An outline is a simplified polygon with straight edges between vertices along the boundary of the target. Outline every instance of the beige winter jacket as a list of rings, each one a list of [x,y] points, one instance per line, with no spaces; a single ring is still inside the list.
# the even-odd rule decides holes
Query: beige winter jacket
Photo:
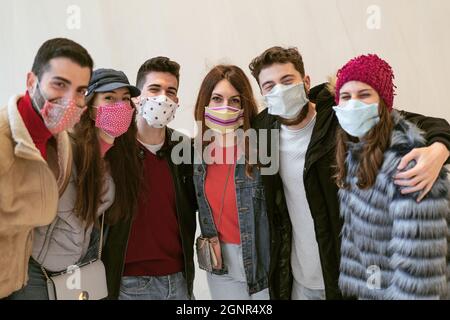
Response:
[[[16,96],[10,99],[8,107],[0,107],[0,298],[4,298],[26,285],[28,278],[28,264],[32,247],[32,232],[33,228],[50,224],[56,215],[59,196],[67,185],[71,170],[72,160],[71,146],[66,132],[57,135],[53,145],[49,143],[47,152],[48,156],[47,163],[43,158],[34,144],[17,108],[17,102],[23,96]]]

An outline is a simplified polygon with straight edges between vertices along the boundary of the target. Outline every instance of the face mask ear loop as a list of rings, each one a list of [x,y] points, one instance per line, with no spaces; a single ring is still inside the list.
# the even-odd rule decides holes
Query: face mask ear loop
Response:
[[[39,79],[37,78],[35,93],[31,98],[34,109],[40,114],[40,113],[43,108],[45,104],[48,100],[45,96],[41,89]],[[42,105],[40,106],[39,104],[39,100],[38,103],[34,97],[36,94],[38,95],[40,100],[42,100]]]

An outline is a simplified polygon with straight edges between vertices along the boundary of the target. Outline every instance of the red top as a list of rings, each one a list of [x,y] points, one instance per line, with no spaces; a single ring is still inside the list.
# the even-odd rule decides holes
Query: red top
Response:
[[[145,156],[144,165],[144,183],[139,196],[138,211],[133,223],[127,250],[125,263],[124,276],[164,276],[184,271],[184,258],[176,210],[176,198],[173,180],[167,160],[160,159],[143,147]]]
[[[36,147],[40,152],[42,156],[46,161],[47,158],[47,145],[48,141],[52,138],[52,134],[45,125],[43,120],[33,107],[29,93],[27,92],[18,102],[18,110],[29,133]]]
[[[235,173],[237,154],[237,147],[222,148],[222,153],[225,159],[227,153],[234,152],[234,163],[228,164],[224,159],[221,164],[215,163],[207,166],[207,172],[205,184],[205,194],[212,211],[215,224],[218,231],[220,241],[225,243],[234,244],[241,244],[237,204],[235,180]],[[223,198],[223,207],[222,216],[220,220],[222,203]],[[226,182],[229,174],[228,183]]]

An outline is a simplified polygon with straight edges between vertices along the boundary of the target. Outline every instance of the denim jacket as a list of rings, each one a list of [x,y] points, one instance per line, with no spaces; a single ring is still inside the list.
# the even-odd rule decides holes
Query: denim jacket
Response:
[[[236,195],[240,229],[241,244],[243,255],[243,259],[249,294],[254,294],[267,288],[268,286],[268,279],[270,252],[270,236],[265,197],[260,171],[256,168],[253,169],[253,174],[252,179],[246,176],[245,169],[245,164],[241,164],[242,161],[238,161],[235,172]],[[205,183],[207,166],[204,164],[194,164],[194,180],[199,210],[199,219],[202,236],[207,238],[218,236],[211,209],[205,194]],[[213,272],[221,275],[226,273],[226,261],[224,261],[225,269]]]

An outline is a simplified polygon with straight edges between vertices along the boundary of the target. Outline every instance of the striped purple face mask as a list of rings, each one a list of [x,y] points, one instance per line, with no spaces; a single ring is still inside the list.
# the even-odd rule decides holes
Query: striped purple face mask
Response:
[[[243,126],[244,122],[244,111],[245,110],[229,106],[222,106],[220,107],[205,107],[205,125],[209,128],[213,130],[222,134],[233,132],[237,129]]]

